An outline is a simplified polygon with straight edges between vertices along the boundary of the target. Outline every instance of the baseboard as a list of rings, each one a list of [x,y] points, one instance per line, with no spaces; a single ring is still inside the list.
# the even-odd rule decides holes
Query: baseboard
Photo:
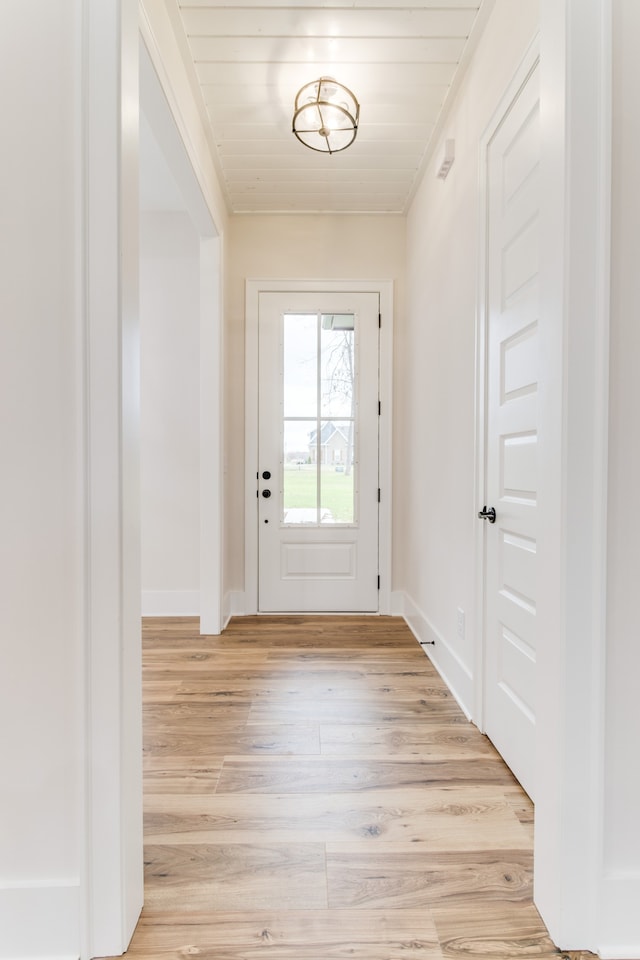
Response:
[[[66,882],[57,882],[46,885],[26,884],[0,886],[0,960],[77,960],[80,955],[80,900],[79,885]]]
[[[414,601],[405,592],[395,591],[392,597],[393,606],[405,620],[414,635],[448,687],[467,718],[472,719],[473,689],[473,677],[471,672],[461,660],[446,640],[433,626]]]
[[[175,591],[171,590],[165,591],[147,591],[143,590],[141,602],[143,617],[184,616],[200,616],[200,596],[199,591]]]
[[[224,596],[223,607],[223,630],[227,625],[232,616],[243,616],[246,614],[245,601],[245,595],[244,591],[227,591]]]
[[[602,878],[600,903],[601,909],[599,921],[598,954],[604,960],[638,960],[640,956],[640,873],[608,870]]]

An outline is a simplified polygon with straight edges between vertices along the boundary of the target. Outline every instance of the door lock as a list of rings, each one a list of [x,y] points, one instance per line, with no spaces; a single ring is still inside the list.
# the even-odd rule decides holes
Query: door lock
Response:
[[[271,491],[268,489],[264,489],[262,492],[263,499],[264,498],[270,498],[271,496]]]
[[[496,521],[496,512],[494,507],[487,509],[486,504],[478,514],[478,518],[487,520],[493,525]]]

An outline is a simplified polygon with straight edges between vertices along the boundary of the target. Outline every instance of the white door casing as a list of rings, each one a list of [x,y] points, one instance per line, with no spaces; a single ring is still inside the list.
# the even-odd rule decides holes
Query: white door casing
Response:
[[[378,486],[380,490],[380,501],[378,505],[378,567],[380,582],[377,613],[389,614],[391,609],[391,506],[392,502],[391,451],[393,338],[393,281],[297,280],[248,280],[246,284],[245,453],[245,591],[230,598],[230,609],[236,614],[258,613],[258,552],[259,532],[256,481],[259,471],[258,450],[259,394],[258,386],[259,308],[260,295],[264,292],[357,294],[366,293],[379,297],[380,311],[378,384],[379,388],[380,414],[377,419],[378,439]]]
[[[533,797],[535,763],[538,445],[537,390],[538,381],[540,156],[539,71],[536,63],[486,142],[485,364],[484,475],[480,485],[481,504],[496,510],[496,523],[483,520],[483,552],[484,588],[482,596],[484,643],[483,727],[524,787]]]
[[[259,301],[259,451],[258,456],[259,610],[263,612],[338,611],[376,612],[378,608],[378,339],[379,297],[377,293],[311,292],[286,293],[262,292]]]

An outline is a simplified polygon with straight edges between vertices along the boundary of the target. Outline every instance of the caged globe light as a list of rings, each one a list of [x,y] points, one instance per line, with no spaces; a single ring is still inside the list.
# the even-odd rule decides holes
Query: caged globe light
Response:
[[[292,127],[293,134],[306,146],[317,151],[332,154],[345,149],[352,144],[356,137],[359,117],[359,105],[353,93],[347,88],[331,78],[323,77],[303,86],[296,95]]]

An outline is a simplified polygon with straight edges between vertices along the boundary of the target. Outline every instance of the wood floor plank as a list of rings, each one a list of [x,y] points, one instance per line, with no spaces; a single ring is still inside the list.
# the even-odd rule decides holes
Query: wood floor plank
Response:
[[[374,760],[323,756],[316,759],[300,758],[261,758],[251,759],[229,757],[225,760],[218,784],[218,793],[276,793],[303,794],[310,793],[375,791],[383,787],[396,786],[408,788],[419,786],[426,790],[430,785],[461,784],[467,783],[509,785],[513,784],[513,776],[497,757],[444,762],[416,760],[412,761]]]
[[[313,718],[319,722],[344,723],[364,723],[380,724],[405,720],[427,724],[439,723],[464,724],[468,722],[454,701],[435,698],[431,701],[424,698],[417,700],[389,700],[383,704],[372,698],[365,702],[347,698],[340,700],[316,699],[254,701],[250,714],[250,722],[276,722],[291,723]]]
[[[143,758],[144,788],[145,803],[153,796],[160,794],[163,798],[168,795],[177,795],[182,798],[196,794],[201,795],[214,794],[222,766],[222,758],[213,761],[210,757],[193,757],[181,752],[176,756],[158,756],[153,753],[148,754]]]
[[[453,703],[452,695],[442,686],[430,682],[432,678],[414,671],[407,674],[390,674],[385,677],[379,664],[375,675],[363,664],[359,670],[316,669],[306,672],[299,669],[281,670],[247,671],[243,677],[240,670],[221,676],[222,670],[207,672],[206,678],[185,679],[180,684],[176,694],[180,699],[223,700],[241,699],[250,696],[275,700],[328,700],[361,699],[384,703],[389,700],[431,701],[436,699]]]
[[[527,851],[429,853],[421,848],[394,845],[384,850],[368,848],[364,851],[361,844],[357,847],[349,845],[338,848],[327,845],[327,877],[329,906],[337,909],[341,906],[391,909],[395,905],[404,908],[432,908],[439,903],[455,904],[464,909],[464,905],[496,901],[511,901],[530,904],[532,896],[533,864],[532,854]]]
[[[222,758],[227,754],[232,753],[249,757],[253,756],[272,755],[285,757],[295,755],[318,755],[320,751],[319,729],[317,724],[311,723],[293,725],[275,724],[253,724],[249,727],[240,719],[236,721],[225,720],[213,724],[209,718],[186,718],[182,716],[170,722],[154,723],[153,732],[146,733],[144,738],[145,752],[159,758],[186,755],[194,757]]]
[[[253,909],[276,909],[327,908],[327,898],[324,848],[322,844],[219,844],[161,845],[147,844],[145,848],[145,910],[148,917],[157,912],[169,911],[175,915],[206,911],[234,910],[246,907]]]
[[[341,724],[320,723],[321,753],[326,756],[352,756],[406,759],[420,757],[424,759],[472,759],[480,757],[496,758],[495,747],[471,724],[410,724],[400,721],[388,721],[383,724],[370,723],[350,724],[345,722]]]
[[[143,719],[146,723],[145,733],[151,735],[155,732],[156,727],[165,724],[171,724],[175,721],[199,719],[206,722],[204,731],[210,731],[212,726],[219,724],[225,721],[243,723],[247,721],[251,712],[251,699],[247,698],[240,702],[229,702],[195,703],[185,702],[176,697],[170,702],[150,703],[143,706]]]
[[[143,916],[128,956],[133,960],[182,960],[190,955],[203,960],[301,960],[443,960],[433,920],[422,911],[314,910],[266,911],[257,910],[249,912],[219,912],[215,921],[196,915],[189,921]]]
[[[558,960],[560,953],[554,946],[536,908],[531,904],[525,905],[508,901],[483,901],[469,905],[464,912],[451,905],[439,904],[432,909],[444,957],[453,960],[468,958],[507,960],[522,956],[545,960]]]
[[[198,796],[160,796],[153,794],[146,797],[145,835],[149,843],[160,844],[211,843],[215,842],[256,843],[266,836],[273,842],[365,843],[390,850],[389,843],[421,844],[429,851],[529,849],[528,834],[504,798],[501,788],[481,788],[474,786],[465,790],[462,798],[455,789],[430,789],[427,797],[422,789],[382,789],[373,797],[365,793],[324,794],[305,796],[234,794],[209,796],[206,800]]]

